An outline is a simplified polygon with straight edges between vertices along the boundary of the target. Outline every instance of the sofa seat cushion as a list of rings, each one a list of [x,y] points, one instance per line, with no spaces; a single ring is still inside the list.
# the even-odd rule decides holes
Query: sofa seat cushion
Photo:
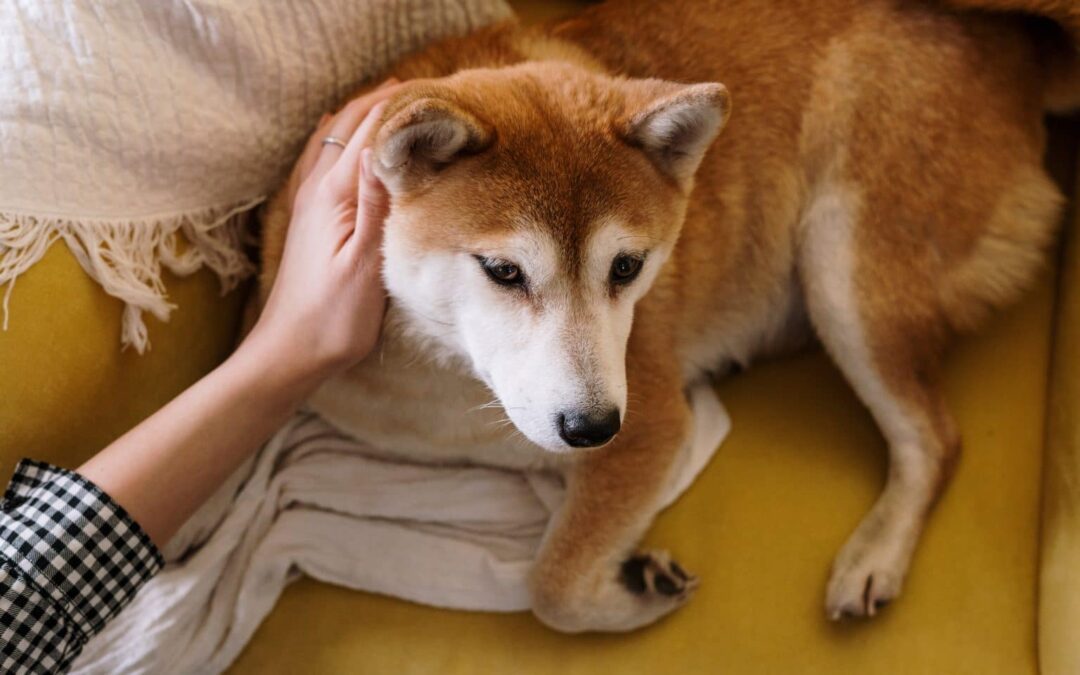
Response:
[[[107,295],[95,281],[89,278],[63,244],[54,244],[43,258],[18,279],[11,297],[8,330],[0,334],[0,479],[5,485],[17,461],[25,456],[73,469],[209,371],[232,350],[244,295],[241,289],[222,297],[216,276],[206,268],[186,278],[164,276],[170,300],[178,306],[167,324],[147,318],[151,349],[141,356],[132,349],[120,350],[122,302]]]
[[[661,516],[648,537],[649,544],[673,551],[681,563],[701,576],[702,586],[690,604],[658,625],[626,635],[562,635],[549,630],[527,614],[500,615],[445,611],[302,580],[289,588],[234,667],[234,673],[338,672],[576,674],[733,673],[1036,673],[1036,603],[1041,465],[1053,291],[1049,271],[1022,303],[997,318],[980,335],[962,340],[948,360],[945,391],[965,437],[965,453],[953,482],[929,525],[901,598],[873,621],[834,624],[824,617],[824,588],[833,555],[872,503],[884,483],[885,446],[871,418],[821,352],[759,365],[718,388],[734,426],[713,462],[684,498]]]

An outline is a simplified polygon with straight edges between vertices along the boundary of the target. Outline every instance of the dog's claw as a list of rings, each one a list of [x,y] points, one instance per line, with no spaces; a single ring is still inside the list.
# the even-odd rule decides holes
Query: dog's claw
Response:
[[[677,595],[681,590],[674,580],[663,574],[658,574],[654,582],[657,591],[664,595],[673,596]]]
[[[690,575],[685,572],[673,559],[670,563],[670,568],[673,573],[680,579],[684,581],[688,581],[690,579]]]
[[[625,561],[621,567],[620,582],[634,595],[645,595],[651,593],[674,598],[688,598],[690,593],[698,586],[697,578],[689,574],[669,557],[666,552],[650,552],[633,556]]]

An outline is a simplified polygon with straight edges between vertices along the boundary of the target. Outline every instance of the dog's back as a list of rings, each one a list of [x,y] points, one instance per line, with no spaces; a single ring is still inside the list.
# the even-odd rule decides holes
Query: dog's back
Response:
[[[735,114],[703,163],[678,251],[702,293],[683,306],[678,322],[688,336],[706,336],[707,345],[686,344],[695,356],[723,341],[731,342],[729,358],[746,359],[755,348],[768,348],[791,323],[779,318],[799,308],[791,295],[808,216],[823,199],[857,199],[871,210],[860,230],[861,256],[876,265],[895,265],[896,284],[910,290],[910,275],[923,275],[935,289],[928,302],[955,328],[970,328],[990,308],[1011,299],[1033,272],[1049,239],[1061,199],[1041,169],[1043,138],[1042,116],[1050,86],[1044,58],[1027,25],[1010,16],[955,13],[927,3],[880,0],[681,0],[659,3],[625,0],[599,6],[557,27],[553,34],[583,46],[616,72],[681,81],[722,81],[731,91]],[[753,335],[732,336],[732,326],[744,326]],[[897,260],[900,251],[910,251],[913,260]]]

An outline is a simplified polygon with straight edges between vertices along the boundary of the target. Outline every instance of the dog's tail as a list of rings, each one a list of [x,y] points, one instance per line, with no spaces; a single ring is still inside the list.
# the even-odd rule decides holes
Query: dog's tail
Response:
[[[1019,14],[1032,20],[1032,34],[1043,59],[1046,70],[1046,81],[1044,107],[1048,112],[1065,113],[1080,109],[1080,0],[943,0],[944,4],[960,9]]]

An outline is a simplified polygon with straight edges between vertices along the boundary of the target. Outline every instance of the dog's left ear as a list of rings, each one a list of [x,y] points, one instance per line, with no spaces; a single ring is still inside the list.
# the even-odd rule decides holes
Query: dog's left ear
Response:
[[[663,172],[683,185],[692,178],[707,150],[725,124],[730,114],[730,97],[725,86],[718,83],[683,85],[654,81],[639,81],[642,88],[647,88],[652,95],[651,99],[625,120],[623,134],[628,143],[642,149],[654,164]],[[641,88],[635,93],[640,96]]]
[[[378,161],[377,174],[392,189],[401,187],[411,180],[419,180],[463,155],[479,152],[490,145],[494,137],[493,129],[453,103],[437,98],[421,98],[410,103],[390,116],[380,129],[375,140],[375,156]]]

